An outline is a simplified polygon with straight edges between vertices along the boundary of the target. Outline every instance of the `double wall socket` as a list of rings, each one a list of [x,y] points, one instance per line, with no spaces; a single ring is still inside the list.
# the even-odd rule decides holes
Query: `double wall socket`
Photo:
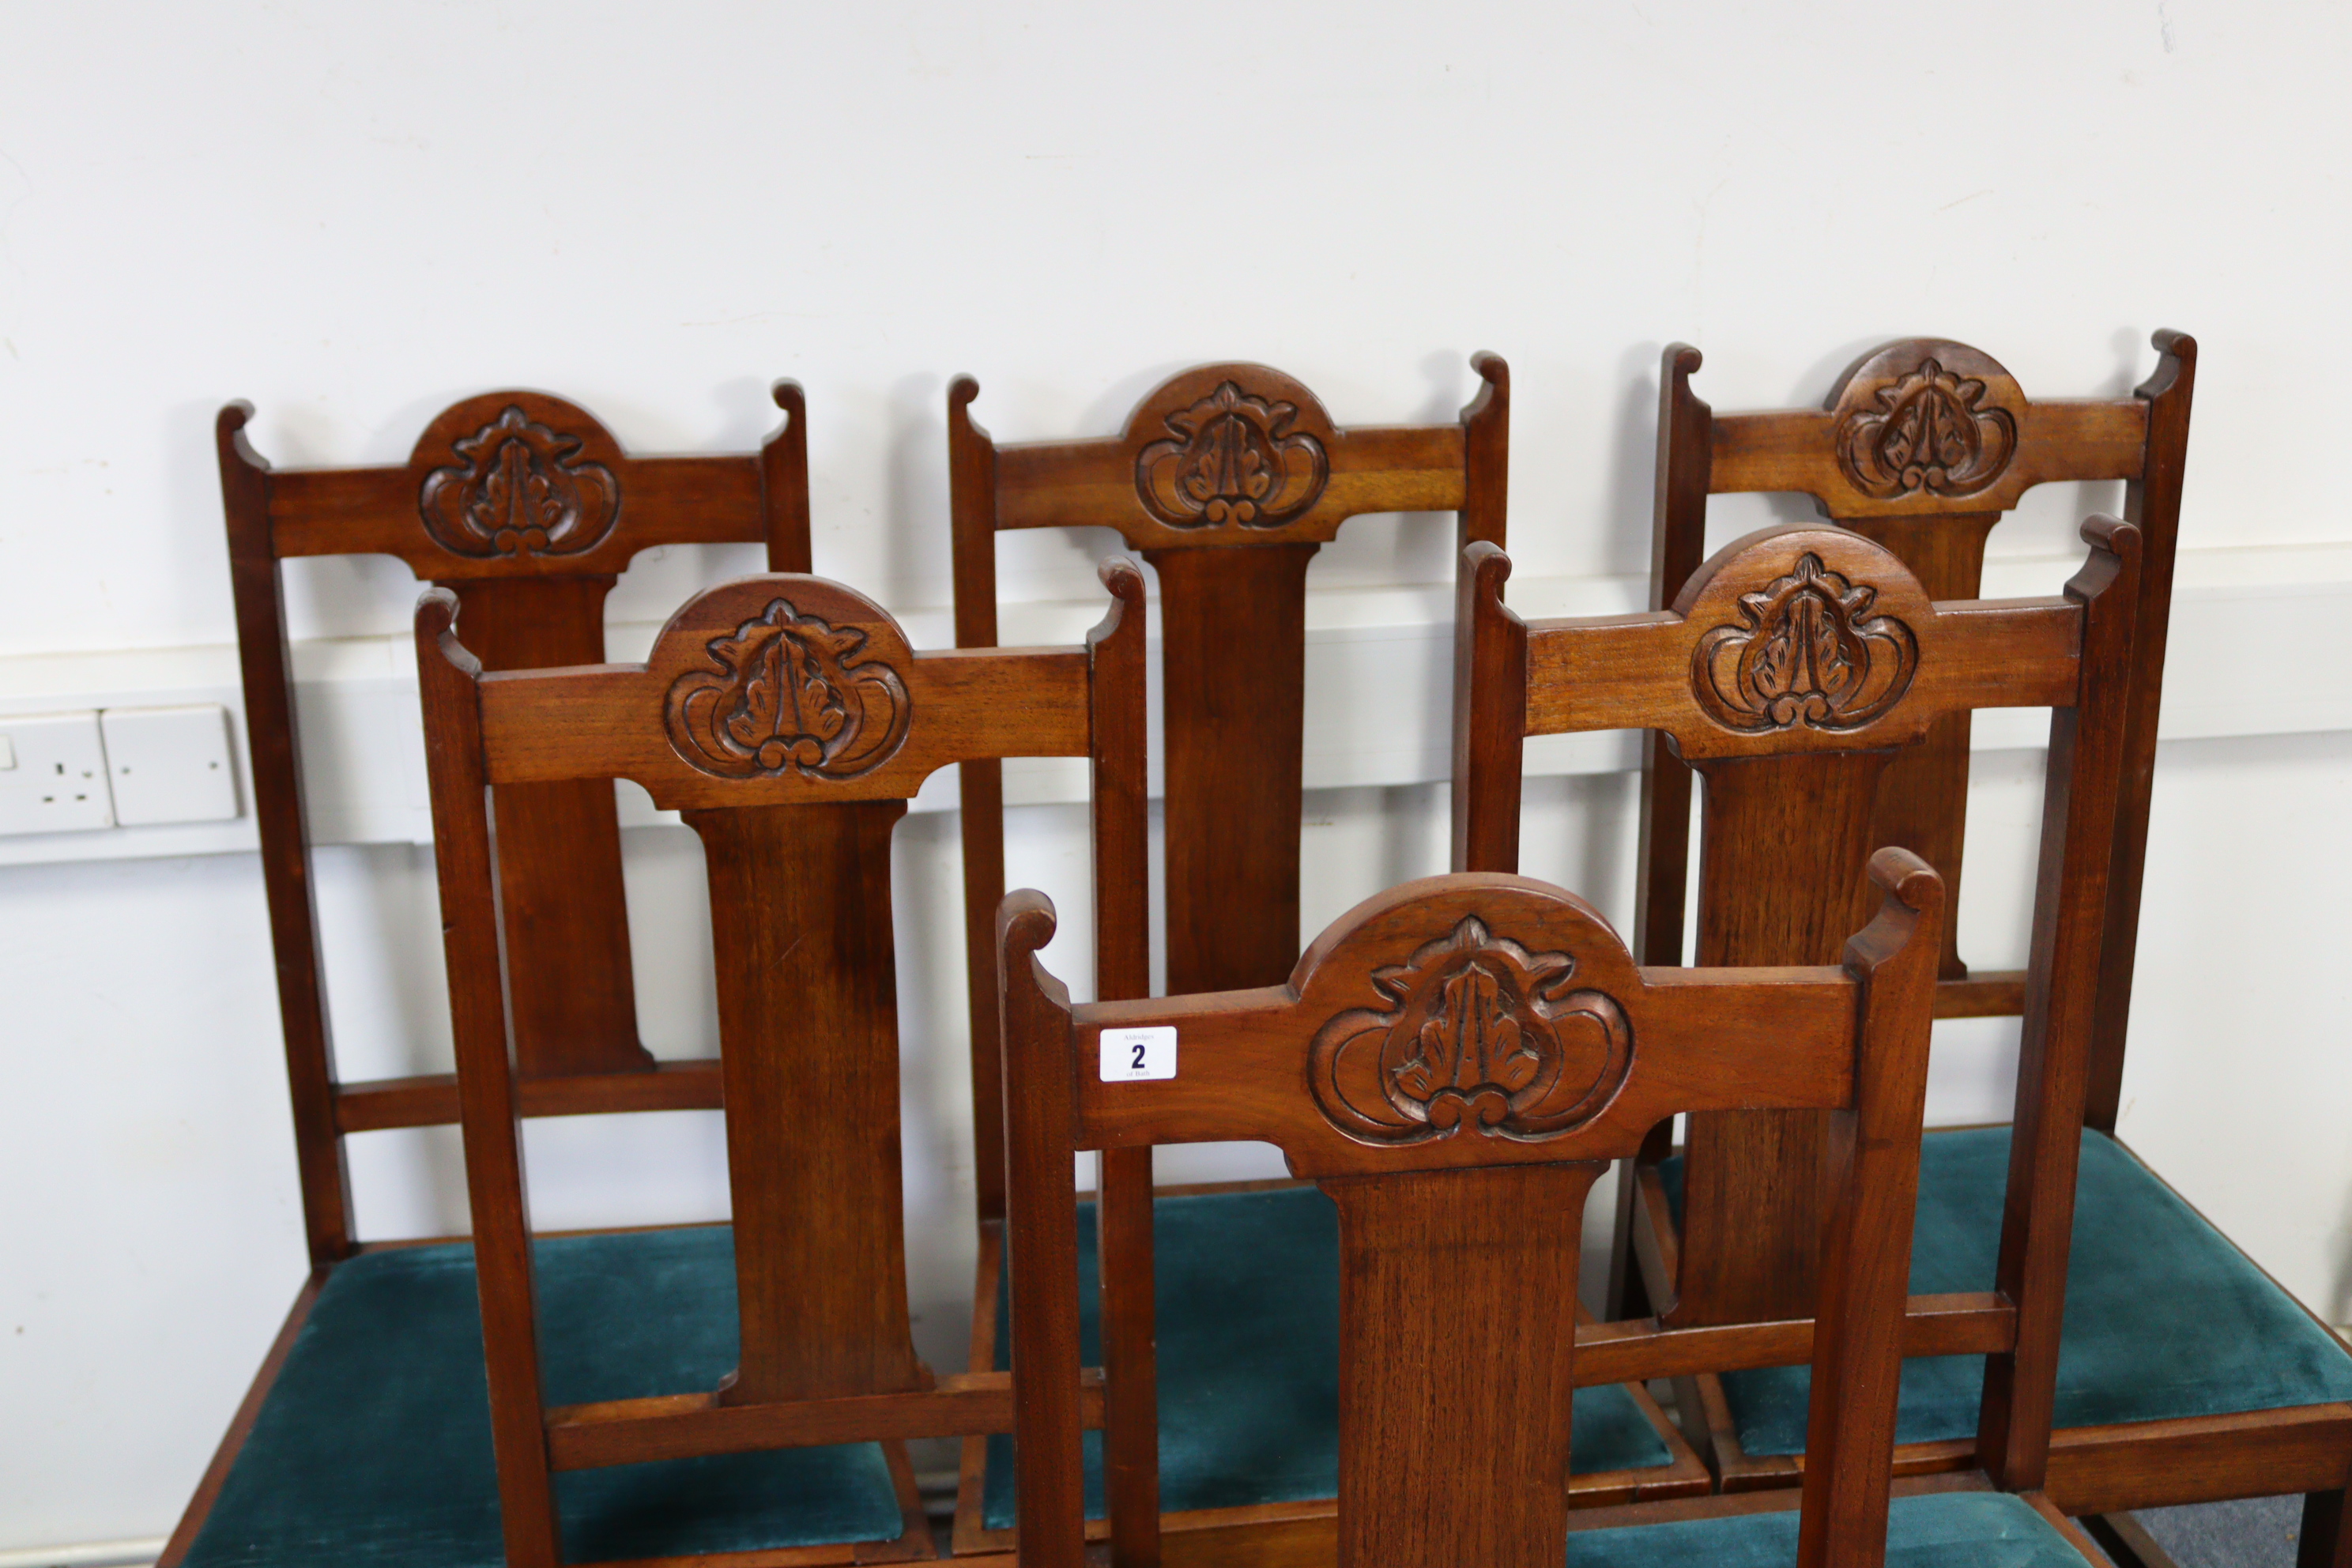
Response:
[[[165,708],[91,710],[33,715],[0,715],[0,835],[27,835],[235,819],[238,808],[226,714],[217,703]]]

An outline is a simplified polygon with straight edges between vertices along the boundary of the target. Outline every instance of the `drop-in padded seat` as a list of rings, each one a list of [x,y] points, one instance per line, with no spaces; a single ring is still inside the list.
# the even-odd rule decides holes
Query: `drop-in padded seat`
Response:
[[[2352,1354],[2126,1148],[2104,1133],[2086,1130],[2083,1141],[2054,1411],[2059,1429],[2214,1415],[2352,1400]],[[2009,1157],[2009,1128],[1933,1131],[1924,1140],[1910,1288],[1916,1294],[1992,1289]],[[1904,1365],[1897,1438],[1906,1443],[1965,1439],[1976,1435],[1982,1388],[1982,1356],[1908,1359]],[[1731,1373],[1721,1380],[1742,1447],[1748,1456],[1791,1456],[1803,1451],[1810,1372],[1799,1366]],[[1679,1159],[1664,1170],[1670,1199],[1679,1208]]]
[[[1336,1208],[1317,1187],[1299,1186],[1269,1190],[1162,1196],[1154,1203],[1154,1226],[1161,1509],[1168,1513],[1333,1498],[1338,1477],[1339,1249]],[[1625,1390],[1611,1385],[1577,1392],[1571,1459],[1578,1473],[1641,1469],[1671,1465],[1674,1458]],[[1082,1353],[1089,1365],[1101,1360],[1094,1205],[1083,1203],[1078,1230]],[[1011,1529],[1016,1518],[1013,1439],[1003,1434],[990,1438],[982,1502],[986,1529]],[[1105,1518],[1099,1433],[1089,1432],[1085,1446],[1087,1517]],[[998,1292],[996,1366],[1010,1366],[1009,1276]]]
[[[1891,1503],[1885,1562],[1889,1568],[2088,1568],[2088,1560],[2030,1504],[2014,1495],[1986,1491],[1958,1491],[1896,1498]],[[1675,1568],[1705,1563],[1710,1568],[1783,1568],[1796,1561],[1800,1515],[1790,1510],[1570,1532],[1566,1557],[1567,1568]]]
[[[461,1243],[367,1251],[333,1268],[187,1557],[187,1568],[504,1568],[472,1247]],[[535,1253],[547,1400],[553,1405],[709,1390],[736,1364],[738,1341],[731,1229],[721,1226],[539,1239]],[[566,1473],[557,1480],[566,1559],[576,1563],[899,1538],[905,1524],[881,1447],[867,1444],[724,1456]]]

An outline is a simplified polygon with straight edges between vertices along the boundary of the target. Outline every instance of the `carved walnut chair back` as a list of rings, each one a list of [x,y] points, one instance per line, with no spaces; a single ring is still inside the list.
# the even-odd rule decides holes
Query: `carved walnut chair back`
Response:
[[[1088,755],[1093,761],[1097,929],[1112,973],[1146,961],[1147,896],[1142,577],[1131,563],[1114,559],[1101,572],[1115,605],[1084,647],[915,653],[888,613],[845,586],[811,576],[751,577],[703,593],[672,616],[646,663],[489,674],[460,642],[459,600],[446,588],[426,594],[416,621],[467,1169],[508,1556],[519,1568],[558,1561],[550,1470],[803,1444],[1004,1431],[1011,1422],[1009,1380],[988,1373],[936,1384],[909,1341],[904,1246],[889,847],[892,828],[929,773],[976,757]],[[739,1370],[717,1391],[550,1411],[541,1401],[519,1121],[530,1081],[509,1054],[511,917],[497,898],[492,846],[513,786],[632,778],[698,831],[709,863],[741,1348]]]
[[[1977,598],[1988,532],[2032,486],[2056,481],[2126,480],[2125,514],[2143,533],[2138,624],[2126,765],[2086,1116],[2095,1127],[2113,1131],[2118,1105],[2197,345],[2185,333],[2157,331],[2158,368],[2131,397],[2113,400],[2031,400],[2003,366],[1978,350],[1945,340],[1902,339],[1868,353],[1839,379],[1822,409],[1715,414],[1689,387],[1702,356],[1685,344],[1667,348],[1662,371],[1652,606],[1669,606],[1702,559],[1708,495],[1738,491],[1792,491],[1812,496],[1823,516],[1892,550],[1937,601]],[[1888,768],[1879,786],[1869,843],[1906,845],[1939,868],[1960,897],[1970,716],[1950,712]],[[1689,773],[1651,742],[1646,749],[1635,946],[1658,962],[1675,962],[1683,950],[1690,795]],[[1957,952],[1956,922],[1947,923],[1939,1016],[2018,1015],[2025,1005],[2021,973],[1971,971]]]
[[[1454,425],[1338,427],[1318,397],[1296,379],[1262,364],[1214,363],[1185,370],[1143,396],[1116,437],[999,446],[970,416],[979,384],[960,376],[948,393],[957,645],[992,647],[997,639],[995,534],[1004,530],[1110,526],[1159,573],[1162,621],[1168,990],[1175,994],[1275,983],[1297,956],[1306,572],[1314,554],[1353,515],[1393,511],[1456,511],[1461,541],[1504,542],[1508,426],[1508,369],[1497,355],[1473,358],[1485,384]],[[970,972],[982,1218],[1003,1215],[992,929],[1003,887],[1001,772],[984,762],[962,770]]]
[[[492,392],[452,405],[429,424],[404,466],[278,469],[257,454],[245,432],[249,405],[224,407],[216,425],[257,820],[291,1089],[308,1241],[314,1265],[345,1257],[355,1244],[341,1138],[354,1131],[457,1121],[457,1090],[449,1076],[341,1084],[335,1076],[312,887],[279,563],[295,556],[393,554],[463,601],[471,651],[494,670],[598,663],[604,658],[604,602],[617,575],[642,549],[688,542],[764,542],[771,570],[809,570],[805,405],[797,384],[778,382],[772,395],[788,420],[754,455],[631,457],[585,409],[541,392]],[[614,795],[608,783],[581,780],[517,785],[502,798],[499,850],[524,1115],[717,1106],[720,1083],[708,1063],[659,1068],[638,1042]]]
[[[1884,1553],[1898,1366],[1942,889],[1935,874],[1906,851],[1887,850],[1871,863],[1885,910],[1845,948],[1842,968],[1643,969],[1591,907],[1562,890],[1517,876],[1456,875],[1413,881],[1360,904],[1315,941],[1285,984],[1244,992],[1076,1006],[1035,955],[1055,930],[1050,903],[1031,891],[1006,900],[999,929],[1009,1125],[1023,1568],[1082,1568],[1084,1542],[1072,1152],[1236,1138],[1271,1142],[1337,1202],[1340,1230],[1340,1568],[1555,1568],[1566,1536],[1572,1389],[1669,1373],[1728,1348],[1720,1331],[1601,1324],[1574,1332],[1582,1205],[1594,1177],[1673,1114],[1803,1107],[1835,1114],[1837,1195],[1818,1331],[1748,1335],[1737,1352],[1761,1365],[1811,1363],[1813,1388],[1801,1562],[1874,1566]],[[1173,1027],[1179,1071],[1167,1080],[1103,1083],[1095,1065],[1106,1030]]]
[[[2091,555],[2059,598],[1935,603],[1901,561],[1859,534],[1829,528],[1768,529],[1728,544],[1686,580],[1672,609],[1628,616],[1522,622],[1501,603],[1509,558],[1489,546],[1471,545],[1456,645],[1470,691],[1456,732],[1456,854],[1472,869],[1517,869],[1521,750],[1526,735],[1614,729],[1648,730],[1706,780],[1696,958],[1704,965],[1818,962],[1832,953],[1853,908],[1844,889],[1870,854],[1874,785],[1950,715],[2004,705],[2053,709],[2042,834],[1997,1298],[1914,1301],[1914,1320],[1940,1317],[1949,1349],[1910,1353],[1992,1352],[1983,1466],[2012,1490],[2038,1489],[2051,1416],[2092,1019],[2127,719],[2140,538],[2133,525],[2095,518],[2083,527]],[[1688,1121],[1679,1257],[1655,1269],[1675,1289],[1654,1304],[1671,1324],[1721,1324],[1799,1320],[1814,1311],[1831,1131],[1818,1114],[1747,1110],[1695,1112]],[[1666,1152],[1660,1126],[1645,1158]]]

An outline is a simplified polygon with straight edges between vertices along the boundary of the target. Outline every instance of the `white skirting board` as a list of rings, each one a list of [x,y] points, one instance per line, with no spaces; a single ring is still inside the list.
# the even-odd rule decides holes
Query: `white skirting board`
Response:
[[[166,1544],[163,1536],[146,1539],[19,1549],[0,1549],[0,1568],[151,1568]]]

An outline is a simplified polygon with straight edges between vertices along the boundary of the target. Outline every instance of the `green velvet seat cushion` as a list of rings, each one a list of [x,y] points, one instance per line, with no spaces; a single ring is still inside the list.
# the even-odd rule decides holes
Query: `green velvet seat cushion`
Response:
[[[2060,1428],[2223,1415],[2352,1399],[2352,1355],[2128,1151],[2105,1134],[2086,1131],[2083,1139],[2054,1412]],[[1993,1289],[2009,1157],[2010,1131],[2006,1127],[1932,1132],[1924,1140],[1910,1283],[1914,1293],[1982,1291]],[[1906,1442],[1965,1439],[1977,1432],[1985,1358],[1950,1355],[1905,1362],[1897,1439]],[[1791,1455],[1803,1450],[1810,1373],[1799,1366],[1726,1375],[1725,1393],[1745,1451],[1753,1456]],[[1679,1160],[1669,1162],[1668,1194],[1679,1211]]]
[[[1339,1244],[1336,1208],[1318,1188],[1303,1187],[1160,1197],[1154,1207],[1161,1507],[1168,1512],[1332,1498],[1337,1490]],[[1580,1474],[1666,1466],[1673,1458],[1631,1395],[1614,1386],[1577,1392],[1571,1461]],[[1100,1364],[1094,1206],[1085,1203],[1078,1221],[1082,1353],[1089,1364]],[[1012,1439],[1003,1435],[990,1438],[982,1514],[987,1529],[1010,1529],[1016,1518]],[[1105,1516],[1099,1433],[1085,1440],[1088,1517]],[[1010,1366],[1009,1282],[999,1289],[996,1366]]]
[[[1996,1492],[1948,1492],[1895,1499],[1891,1504],[1885,1561],[1889,1568],[2085,1568],[2089,1561],[2032,1507],[2015,1496]],[[1683,1568],[1698,1563],[1713,1568],[1786,1568],[1796,1562],[1800,1515],[1795,1510],[1570,1532],[1566,1558],[1568,1568]]]
[[[332,1269],[186,1560],[189,1568],[281,1568],[332,1563],[345,1568],[501,1568],[504,1562],[472,1248],[464,1243],[365,1252]],[[710,1389],[737,1363],[738,1344],[731,1230],[725,1226],[540,1240],[535,1258],[545,1394],[551,1405]],[[574,1563],[898,1538],[904,1525],[881,1448],[870,1444],[725,1456],[565,1473],[556,1480],[566,1559]]]

